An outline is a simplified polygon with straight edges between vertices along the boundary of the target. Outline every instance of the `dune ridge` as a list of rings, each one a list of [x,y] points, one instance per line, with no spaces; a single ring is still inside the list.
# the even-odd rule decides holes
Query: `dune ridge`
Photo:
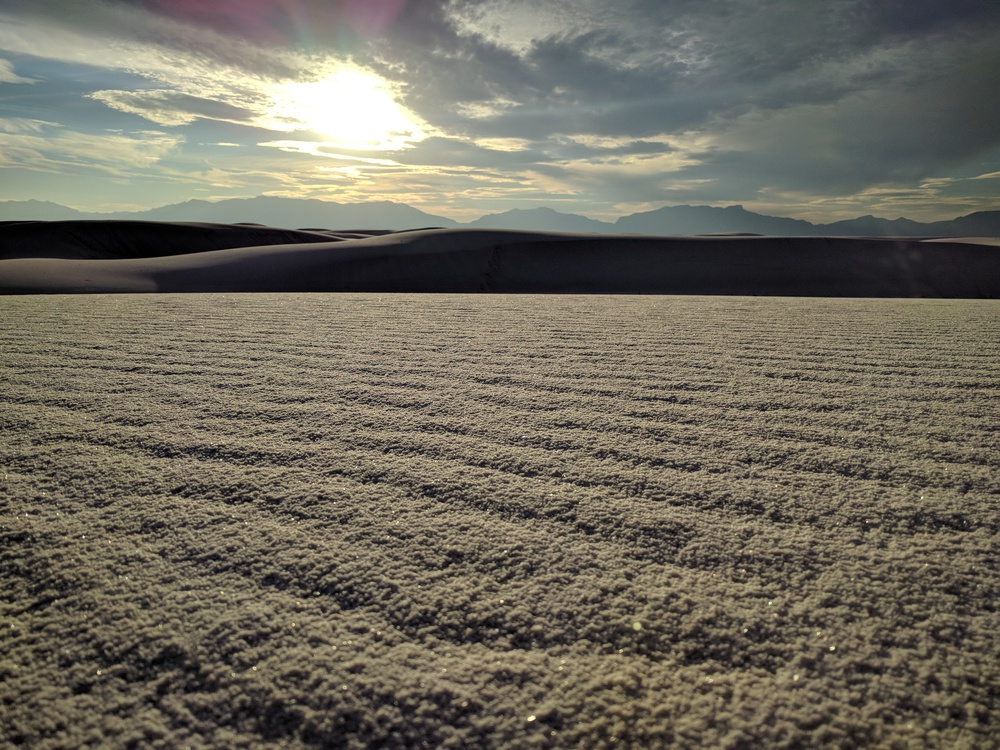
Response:
[[[288,229],[248,223],[236,224],[193,222],[155,222],[124,220],[109,221],[93,220],[48,221],[0,222],[0,259],[31,258],[55,258],[85,260],[134,259],[189,254],[241,247],[326,242],[370,236],[372,232],[360,233],[356,231],[335,232],[321,229]]]
[[[709,294],[811,296],[1000,298],[1000,250],[987,239],[916,239],[781,237],[723,235],[678,237],[581,234],[481,229],[423,229],[399,232],[369,231],[288,230],[262,226],[96,221],[91,222],[15,223],[0,227],[0,293],[259,292],[428,292]]]

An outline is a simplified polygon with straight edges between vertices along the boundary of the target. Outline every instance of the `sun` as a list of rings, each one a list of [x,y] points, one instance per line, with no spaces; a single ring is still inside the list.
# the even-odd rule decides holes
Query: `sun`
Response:
[[[300,130],[313,132],[333,145],[350,150],[376,151],[397,150],[426,137],[418,117],[397,102],[391,85],[379,76],[359,68],[343,68],[317,81],[284,83],[275,91],[269,117],[271,124],[285,130]]]

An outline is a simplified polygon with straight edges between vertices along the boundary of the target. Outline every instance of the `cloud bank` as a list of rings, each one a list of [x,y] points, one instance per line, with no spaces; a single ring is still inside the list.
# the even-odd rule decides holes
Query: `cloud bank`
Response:
[[[74,2],[12,0],[0,12],[0,87],[46,91],[46,98],[13,97],[4,115],[59,123],[62,128],[97,137],[130,137],[154,129],[168,133],[178,146],[162,156],[162,170],[184,175],[185,190],[229,197],[236,181],[244,191],[341,200],[392,199],[466,218],[495,210],[553,203],[598,217],[680,203],[744,204],[753,209],[826,220],[867,212],[930,219],[996,206],[1000,192],[1000,131],[993,91],[1000,89],[1000,5],[990,0],[963,0],[946,4],[929,0],[837,0],[809,4],[787,0],[696,2],[692,0],[626,0],[611,6],[591,0],[532,3],[520,0],[388,0],[349,2],[259,0]],[[343,71],[367,75],[402,114],[381,135],[361,144],[332,125],[360,121],[363,133],[393,119],[328,86]],[[316,95],[289,99],[288,91],[315,85]],[[336,98],[324,110],[316,111],[315,100]],[[271,174],[270,179],[242,180],[247,173]]]

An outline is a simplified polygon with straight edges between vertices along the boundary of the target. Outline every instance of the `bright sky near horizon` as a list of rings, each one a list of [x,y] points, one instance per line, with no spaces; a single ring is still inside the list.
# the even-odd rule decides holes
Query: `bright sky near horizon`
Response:
[[[344,201],[393,200],[463,221],[512,208],[544,206],[603,219],[675,204],[743,205],[761,213],[827,221],[869,214],[929,221],[1000,206],[1000,0],[547,0],[28,0],[0,0],[0,200],[49,200],[83,210],[134,210],[189,200],[271,195]]]

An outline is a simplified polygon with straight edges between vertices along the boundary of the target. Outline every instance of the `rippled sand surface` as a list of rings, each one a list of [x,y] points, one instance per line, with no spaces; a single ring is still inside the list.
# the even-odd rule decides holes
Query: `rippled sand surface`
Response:
[[[7,297],[0,312],[0,743],[45,748],[93,746],[556,747],[986,747],[999,736],[1000,592],[1000,303],[988,301],[692,297],[230,294]]]

